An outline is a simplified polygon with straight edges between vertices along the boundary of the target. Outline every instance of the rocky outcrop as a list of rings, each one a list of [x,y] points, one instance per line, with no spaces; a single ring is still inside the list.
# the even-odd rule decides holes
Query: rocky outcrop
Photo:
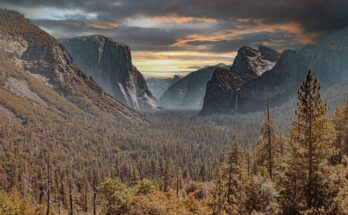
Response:
[[[204,105],[201,114],[206,115],[204,114],[211,113],[209,114],[216,113],[221,113],[228,114],[237,111],[238,107],[238,96],[240,88],[248,79],[248,78],[229,71],[221,68],[217,68],[214,72],[212,79],[207,83],[207,93],[204,98]]]
[[[243,86],[240,92],[240,99],[241,111],[246,112],[260,110],[260,106],[264,106],[265,101],[268,99],[273,106],[278,106],[284,103],[291,97],[295,95],[300,84],[309,69],[318,78],[323,90],[335,84],[347,79],[348,71],[348,28],[331,34],[322,39],[317,45],[313,45],[307,46],[298,51],[292,51],[288,50],[284,52],[276,66],[271,70],[258,79],[252,81]]]
[[[297,51],[287,50],[283,52],[279,60],[272,69],[263,73],[260,77],[249,80],[240,88],[238,95],[238,112],[250,112],[263,110],[267,99],[270,101],[271,106],[278,106],[286,102],[295,95],[300,84],[309,69],[317,77],[323,89],[330,87],[347,79],[348,69],[348,29],[344,29],[333,33],[324,37],[317,45],[309,45]],[[218,101],[206,99],[204,105],[210,107],[215,107],[219,106]],[[218,113],[227,112],[214,109],[203,109],[202,114]],[[211,89],[207,88],[207,95],[212,94],[215,89]],[[234,109],[234,105],[230,105],[225,109],[229,110]]]
[[[0,32],[1,56],[3,61],[8,61],[20,68],[28,72],[31,76],[45,84],[45,86],[52,89],[67,100],[84,111],[96,115],[104,115],[116,117],[134,121],[141,121],[141,116],[104,93],[103,89],[98,86],[91,78],[84,74],[73,64],[72,59],[69,54],[61,44],[55,39],[38,27],[34,25],[22,15],[14,11],[0,10]],[[27,86],[25,82],[18,81],[19,76],[14,79],[10,77],[6,81],[7,88],[12,89],[12,93],[28,98],[41,105],[43,104],[49,108],[54,108],[44,100],[39,99],[36,95],[37,91],[32,91],[29,87],[25,88]],[[6,74],[6,71],[2,71]]]
[[[298,57],[296,51],[286,50],[282,54],[280,59],[273,69],[265,73],[260,77],[256,79],[250,80],[243,85],[240,90],[239,95],[238,101],[239,105],[239,112],[251,112],[261,110],[263,110],[265,106],[267,100],[270,100],[270,104],[273,106],[277,104],[281,104],[287,101],[291,91],[295,92],[299,85],[299,83],[303,78],[298,75],[294,72],[297,68],[296,62]],[[306,71],[305,69],[302,71]]]
[[[218,64],[220,65],[206,67],[191,73],[183,78],[177,82],[167,90],[159,100],[160,104],[163,108],[171,109],[190,110],[200,110],[203,104],[203,100],[207,83],[211,78],[215,69],[218,68],[229,68],[229,66],[222,64]]]
[[[204,104],[201,113],[202,115],[220,113],[233,113],[239,110],[240,106],[239,102],[240,98],[240,91],[243,85],[262,76],[267,71],[273,68],[277,61],[279,60],[280,54],[276,51],[270,48],[261,45],[258,50],[248,47],[244,47],[240,48],[232,66],[227,70],[216,69],[210,81],[208,82],[204,99]]]
[[[248,47],[243,47],[238,50],[238,53],[230,70],[230,71],[235,73],[239,75],[251,78],[256,78],[260,76],[265,72],[273,68],[275,64],[278,60],[280,56],[278,52],[270,48],[264,46],[260,46],[258,50]]]
[[[148,89],[145,79],[142,75],[132,63],[130,48],[125,45],[99,35],[92,35],[94,36],[89,36],[62,40],[60,41],[68,50],[77,66],[86,74],[90,76],[109,94],[124,104],[136,110],[157,110],[159,106],[156,100]]]

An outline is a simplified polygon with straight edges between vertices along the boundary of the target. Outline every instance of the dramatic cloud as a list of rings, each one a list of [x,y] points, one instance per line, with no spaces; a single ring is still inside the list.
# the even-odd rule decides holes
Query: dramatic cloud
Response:
[[[307,31],[325,31],[345,27],[348,23],[348,1],[344,0],[252,0],[188,0],[168,0],[164,1],[160,0],[99,0],[98,1],[92,0],[2,0],[3,4],[13,5],[19,8],[39,8],[52,7],[64,10],[70,10],[74,9],[81,10],[89,14],[97,14],[100,20],[107,21],[140,15],[152,17],[153,16],[166,16],[169,14],[176,14],[177,16],[192,17],[207,17],[215,19],[225,19],[246,18],[261,19],[271,23],[294,22],[302,24]]]
[[[152,72],[186,72],[199,65],[203,66],[216,63],[231,63],[238,48],[242,46],[251,46],[255,47],[261,44],[270,46],[279,50],[290,48],[297,48],[312,42],[329,32],[348,26],[348,0],[224,0],[107,0],[0,0],[0,7],[17,10],[23,13],[35,23],[56,37],[61,38],[93,34],[102,34],[127,44],[132,48],[134,61],[140,69],[148,74]]]

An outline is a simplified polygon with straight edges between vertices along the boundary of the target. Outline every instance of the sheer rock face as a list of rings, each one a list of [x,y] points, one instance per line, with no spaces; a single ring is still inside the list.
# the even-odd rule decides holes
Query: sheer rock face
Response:
[[[211,80],[208,82],[202,110],[200,114],[233,113],[240,109],[239,104],[240,91],[244,84],[260,77],[267,71],[273,68],[277,61],[279,60],[280,54],[276,51],[270,48],[261,45],[258,50],[248,47],[244,47],[240,48],[232,66],[229,70],[219,69],[215,70]]]
[[[220,65],[210,66],[206,67],[191,73],[178,81],[166,91],[163,95],[159,100],[162,107],[169,109],[194,110],[200,110],[202,107],[207,83],[211,78],[216,68],[229,68],[229,66],[222,64],[218,64]]]
[[[91,77],[110,95],[117,99],[124,104],[136,110],[158,110],[159,106],[156,100],[148,89],[145,79],[142,75],[132,63],[130,48],[123,44],[111,40],[103,36],[97,35],[61,40],[61,42],[69,51],[78,67],[86,74]]]
[[[265,72],[259,77],[251,79],[241,86],[238,95],[238,112],[251,112],[264,110],[265,106],[266,100],[270,101],[271,106],[278,106],[288,101],[291,97],[295,95],[300,84],[310,69],[318,79],[323,89],[330,87],[347,79],[348,69],[348,28],[329,34],[316,45],[309,45],[297,51],[285,50],[281,55],[275,66],[270,70]],[[215,113],[223,113],[213,108],[203,108],[202,113],[206,114]],[[214,100],[205,99],[204,106],[209,107],[213,106],[209,103],[215,103]],[[234,110],[235,105],[229,105],[224,112]],[[212,93],[211,89],[207,88],[207,94]],[[218,102],[213,107],[219,106]]]
[[[200,114],[202,115],[213,114],[229,114],[234,112],[238,109],[238,105],[237,101],[240,87],[245,84],[249,77],[244,77],[237,74],[229,71],[225,69],[217,68],[214,72],[212,79],[207,83],[207,92],[204,98],[204,105],[202,110]]]
[[[126,118],[133,121],[142,121],[140,115],[120,103],[111,97],[105,94],[102,88],[97,85],[92,79],[80,71],[73,62],[71,57],[64,47],[58,43],[58,41],[41,29],[33,24],[22,15],[14,11],[0,10],[0,40],[2,57],[6,58],[20,68],[24,70],[64,97],[82,110],[94,114],[101,114],[116,117]]]

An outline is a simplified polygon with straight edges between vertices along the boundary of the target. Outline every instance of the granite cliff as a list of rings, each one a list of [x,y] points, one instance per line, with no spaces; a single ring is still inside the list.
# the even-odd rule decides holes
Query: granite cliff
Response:
[[[129,47],[125,45],[112,40],[104,36],[97,35],[83,37],[66,39],[60,41],[67,49],[72,56],[77,66],[87,75],[92,77],[104,91],[118,100],[122,103],[136,110],[142,110],[146,111],[151,110],[158,110],[159,106],[156,100],[152,95],[148,88],[145,80],[142,75],[132,63],[131,52]]]

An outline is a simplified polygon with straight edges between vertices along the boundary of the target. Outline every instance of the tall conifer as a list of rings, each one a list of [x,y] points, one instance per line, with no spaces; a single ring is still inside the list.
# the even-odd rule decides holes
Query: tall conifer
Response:
[[[333,184],[328,180],[330,172],[329,170],[328,161],[333,152],[333,139],[334,131],[332,126],[326,116],[326,106],[321,98],[319,82],[313,76],[310,70],[298,91],[298,102],[294,122],[293,120],[290,136],[290,140],[289,155],[287,163],[288,166],[285,174],[284,189],[283,193],[284,199],[284,206],[285,214],[297,214],[306,211],[312,211],[312,209],[322,209],[328,206],[333,199],[332,198],[330,187]]]

